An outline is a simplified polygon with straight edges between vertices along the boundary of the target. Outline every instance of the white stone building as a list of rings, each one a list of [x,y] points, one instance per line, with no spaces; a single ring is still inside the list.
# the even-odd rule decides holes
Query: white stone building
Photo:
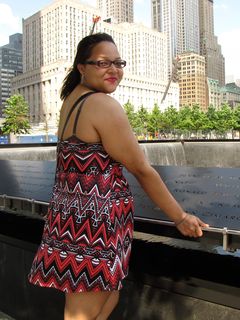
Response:
[[[91,31],[93,23],[92,18],[101,14],[99,10],[81,3],[77,0],[55,0],[53,3],[23,21],[23,74],[15,78],[13,82],[13,92],[20,92],[28,102],[30,107],[30,119],[33,124],[45,123],[49,126],[56,127],[61,104],[59,94],[63,79],[73,62],[78,42]],[[172,84],[163,105],[160,105],[161,99],[167,84],[167,73],[168,67],[167,58],[166,39],[165,35],[141,25],[124,23],[120,24],[110,24],[100,20],[96,25],[95,32],[106,32],[112,35],[123,59],[127,60],[124,79],[113,96],[123,104],[130,101],[136,109],[142,105],[150,111],[156,103],[163,109],[170,105],[179,107],[179,89],[177,84]]]

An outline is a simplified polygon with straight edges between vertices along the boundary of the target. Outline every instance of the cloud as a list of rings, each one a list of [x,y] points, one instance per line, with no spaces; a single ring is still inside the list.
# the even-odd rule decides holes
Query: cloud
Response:
[[[0,38],[0,45],[4,45],[8,43],[9,35],[19,32],[21,32],[21,19],[18,17],[13,15],[12,9],[9,5],[2,3],[0,3],[0,31],[1,29]]]
[[[238,41],[240,32],[240,28],[235,28],[237,29],[233,29],[230,31],[221,33],[218,38],[219,42],[222,47],[222,52],[225,58],[226,71],[226,75],[234,75],[236,79],[237,78],[240,79],[240,62],[239,58],[240,48],[240,42]]]
[[[9,5],[2,3],[0,3],[0,25],[6,26],[12,28],[12,29],[16,29],[19,28],[19,25],[21,22],[20,18],[16,16],[14,16],[11,8]]]

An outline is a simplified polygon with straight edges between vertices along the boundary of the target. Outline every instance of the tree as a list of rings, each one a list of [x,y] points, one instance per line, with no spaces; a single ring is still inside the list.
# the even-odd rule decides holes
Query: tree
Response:
[[[235,108],[237,109],[234,109],[233,113],[234,123],[233,129],[239,132],[240,134],[240,105],[239,105]]]
[[[209,105],[207,112],[203,111],[197,103],[191,106],[183,106],[179,111],[173,106],[168,107],[165,111],[161,111],[158,105],[154,104],[152,111],[148,113],[147,109],[142,106],[139,108],[138,112],[134,113],[134,107],[129,101],[123,106],[133,129],[136,134],[144,136],[148,133],[158,138],[159,134],[174,137],[181,135],[181,137],[204,137],[202,136],[212,137],[212,133],[214,138],[219,135],[223,138],[232,129],[232,135],[234,135],[233,129],[240,132],[240,104],[233,111],[228,104],[223,104],[220,108],[216,109],[213,105]]]
[[[198,104],[194,104],[191,109],[191,118],[193,123],[194,129],[194,130],[198,131],[199,130],[203,130],[201,129],[205,128],[206,116],[204,112],[203,112]]]
[[[174,106],[170,106],[164,111],[162,119],[161,128],[166,131],[168,131],[178,128],[179,114],[177,110]]]
[[[135,125],[136,118],[136,114],[134,112],[134,108],[133,103],[132,105],[128,99],[128,102],[123,105],[123,107],[128,118],[130,124],[133,129],[134,129]]]
[[[146,135],[147,133],[148,115],[147,109],[142,105],[138,111],[137,114],[136,118],[135,127],[136,132],[138,135],[141,134]]]
[[[30,128],[29,117],[29,107],[27,103],[22,95],[17,94],[12,96],[6,100],[6,107],[4,110],[4,114],[5,120],[1,129],[4,134],[8,134],[12,133],[15,134],[28,133]]]
[[[206,115],[209,121],[209,130],[216,130],[218,126],[217,121],[218,121],[217,117],[216,108],[212,105],[210,105],[207,110]]]
[[[191,118],[193,125],[193,129],[195,132],[196,137],[202,137],[202,133],[208,133],[210,125],[210,122],[205,112],[201,110],[200,106],[198,104],[194,104],[191,109]]]
[[[160,130],[161,122],[162,115],[158,105],[155,103],[151,113],[149,115],[148,119],[148,123],[147,127],[149,132],[154,136],[158,136],[159,130]]]
[[[231,107],[227,104],[222,104],[221,108],[220,109],[216,111],[217,119],[217,127],[216,129],[217,133],[224,136],[228,131],[233,129],[234,125],[234,118],[233,113]]]

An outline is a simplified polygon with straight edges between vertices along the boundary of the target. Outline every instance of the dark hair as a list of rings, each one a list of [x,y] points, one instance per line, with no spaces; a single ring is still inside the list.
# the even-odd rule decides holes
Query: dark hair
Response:
[[[81,80],[81,75],[77,67],[78,64],[83,64],[88,60],[92,53],[92,49],[99,43],[103,41],[113,42],[111,43],[115,44],[114,40],[113,39],[109,34],[103,33],[98,33],[90,35],[89,35],[83,38],[79,43],[77,47],[77,52],[74,60],[73,65],[70,69],[63,82],[63,85],[61,89],[60,97],[62,100],[66,98],[75,88],[80,82]]]

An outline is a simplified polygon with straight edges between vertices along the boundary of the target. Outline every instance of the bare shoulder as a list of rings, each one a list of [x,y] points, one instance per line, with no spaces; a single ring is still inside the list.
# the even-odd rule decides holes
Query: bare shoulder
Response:
[[[95,129],[98,134],[99,138],[108,154],[114,159],[125,166],[130,172],[135,172],[138,168],[142,168],[144,163],[146,163],[146,159],[138,144],[135,136],[130,125],[126,114],[121,104],[112,97],[101,93],[98,93],[90,97],[92,102],[91,109],[94,108],[94,113],[92,112],[89,118],[93,128]]]
[[[124,111],[120,103],[114,98],[104,93],[98,93],[91,95],[89,98],[89,103],[93,106],[91,107],[97,114],[100,113],[105,113],[105,112],[115,115],[113,114],[120,113],[124,113]]]

